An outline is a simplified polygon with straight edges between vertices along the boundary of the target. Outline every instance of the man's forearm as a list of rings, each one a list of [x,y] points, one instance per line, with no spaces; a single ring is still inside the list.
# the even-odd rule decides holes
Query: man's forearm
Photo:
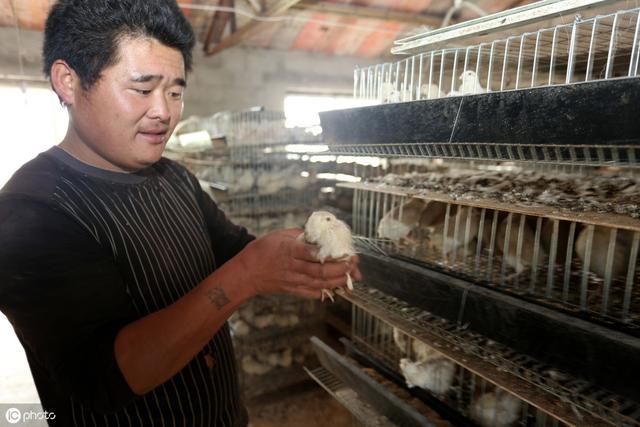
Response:
[[[116,359],[125,378],[134,392],[140,395],[146,393],[170,379],[193,359],[219,329],[238,306],[252,296],[242,282],[243,277],[241,264],[231,261],[209,276],[193,290],[170,306],[142,318],[124,327],[118,334],[114,343]]]

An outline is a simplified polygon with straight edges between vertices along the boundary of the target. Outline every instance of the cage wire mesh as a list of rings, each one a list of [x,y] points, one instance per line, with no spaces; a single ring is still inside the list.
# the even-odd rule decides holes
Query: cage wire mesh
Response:
[[[518,213],[519,209],[476,207],[459,200],[448,202],[415,198],[400,191],[389,193],[374,185],[367,187],[362,185],[354,190],[353,219],[353,232],[371,250],[410,259],[519,296],[547,302],[552,306],[560,306],[574,312],[584,312],[625,328],[640,329],[640,301],[638,285],[640,281],[640,266],[638,254],[640,242],[640,229],[618,227],[614,224],[597,225],[578,219],[561,219],[532,214]]]
[[[451,348],[479,358],[503,372],[507,372],[537,388],[540,393],[548,394],[571,405],[579,418],[581,413],[588,413],[614,426],[640,426],[640,407],[637,403],[600,389],[522,354],[517,353],[502,345],[445,320],[437,317],[374,289],[365,289],[359,284],[350,299],[354,304],[352,312],[352,338],[357,347],[374,357],[412,382],[420,373],[403,368],[403,359],[422,366],[422,375],[430,375],[430,380],[422,383],[423,387],[435,397],[481,425],[492,426],[498,425],[545,426],[567,425],[553,415],[553,408],[539,407],[533,405],[530,398],[528,403],[495,384],[495,380],[474,373],[457,362],[442,356],[446,348]],[[436,337],[439,341],[435,345],[421,337]],[[439,368],[428,368],[432,363],[441,363]],[[444,370],[441,360],[450,365]]]
[[[631,166],[637,168],[640,157],[640,146],[631,144],[604,145],[596,144],[591,145],[533,144],[448,142],[438,143],[429,143],[414,142],[410,143],[362,144],[330,144],[329,153],[336,155],[395,157],[407,158],[424,157],[443,159],[497,161],[538,163],[551,165],[562,164],[577,166]]]
[[[379,103],[402,102],[497,91],[511,90],[638,76],[640,52],[639,46],[640,8],[635,8],[582,20],[578,15],[574,22],[515,35],[505,38],[468,46],[435,50],[417,54],[401,60],[359,68],[354,71],[354,97]]]
[[[299,153],[302,147],[320,144],[320,139],[297,128],[286,128],[284,113],[257,109],[247,111],[219,113],[209,118],[200,120],[203,129],[209,131],[218,143],[214,143],[209,149],[182,155],[179,161],[195,174],[204,190],[208,192],[232,220],[248,228],[253,234],[261,235],[278,228],[294,227],[303,224],[314,204],[319,188],[314,164],[303,160]],[[191,125],[192,130],[198,126]]]
[[[321,366],[311,370],[304,368],[309,376],[333,397],[343,405],[354,416],[352,426],[385,427],[392,427],[396,424],[392,423],[385,417],[376,412],[369,404],[361,400],[357,393],[344,384],[340,379]]]

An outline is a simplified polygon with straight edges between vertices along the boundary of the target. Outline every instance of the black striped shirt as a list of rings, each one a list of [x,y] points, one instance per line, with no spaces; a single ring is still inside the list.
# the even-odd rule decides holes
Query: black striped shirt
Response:
[[[22,167],[0,192],[0,309],[7,315],[24,347],[44,409],[56,413],[55,425],[102,426],[233,426],[246,424],[246,412],[240,401],[235,362],[228,326],[223,327],[193,361],[167,382],[143,396],[136,396],[125,381],[116,363],[113,348],[114,337],[124,325],[173,303],[244,247],[252,238],[245,229],[232,224],[200,188],[197,179],[176,163],[165,159],[138,173],[129,174],[106,171],[84,164],[56,146]],[[211,370],[207,367],[204,355],[211,354],[216,362]]]

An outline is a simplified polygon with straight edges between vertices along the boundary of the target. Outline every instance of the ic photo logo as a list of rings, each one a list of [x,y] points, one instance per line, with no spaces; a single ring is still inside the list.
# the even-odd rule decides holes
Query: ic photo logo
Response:
[[[7,421],[11,424],[15,424],[21,421],[22,417],[21,411],[19,409],[15,408],[8,408],[5,415]]]
[[[5,413],[5,419],[10,424],[26,423],[36,421],[44,421],[53,420],[57,417],[54,412],[38,410],[32,410],[35,409],[42,409],[39,405],[35,408],[34,405],[29,405],[27,410],[23,408],[22,410],[15,407],[8,408]]]

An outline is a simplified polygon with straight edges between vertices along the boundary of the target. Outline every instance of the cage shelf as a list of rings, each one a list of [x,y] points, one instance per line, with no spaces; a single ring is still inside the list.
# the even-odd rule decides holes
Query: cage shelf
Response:
[[[564,86],[544,87],[514,91],[489,93],[424,101],[408,102],[325,112],[320,114],[325,140],[333,154],[402,157],[426,157],[452,159],[535,162],[569,164],[634,166],[640,158],[640,103],[633,101],[640,98],[640,78],[634,77]]]
[[[455,386],[447,394],[436,396],[463,413],[468,415],[468,403],[460,394],[467,385],[474,389],[474,382],[486,381],[516,395],[520,399],[534,407],[529,413],[536,417],[543,417],[535,408],[547,413],[551,418],[569,425],[598,425],[635,426],[640,425],[640,407],[637,402],[606,391],[557,368],[526,355],[476,332],[468,325],[438,317],[433,311],[429,312],[375,289],[358,286],[353,293],[340,293],[354,304],[353,321],[353,338],[355,346],[389,368],[398,364],[399,351],[391,332],[391,328],[396,328],[409,337],[423,342],[454,362],[457,366]]]
[[[404,261],[370,253],[360,253],[360,268],[368,286],[373,287],[442,318],[455,322],[487,337],[580,377],[591,378],[596,384],[639,401],[640,396],[636,387],[625,379],[640,375],[640,366],[637,362],[640,357],[640,338],[593,323],[532,302],[526,301],[486,287]]]

